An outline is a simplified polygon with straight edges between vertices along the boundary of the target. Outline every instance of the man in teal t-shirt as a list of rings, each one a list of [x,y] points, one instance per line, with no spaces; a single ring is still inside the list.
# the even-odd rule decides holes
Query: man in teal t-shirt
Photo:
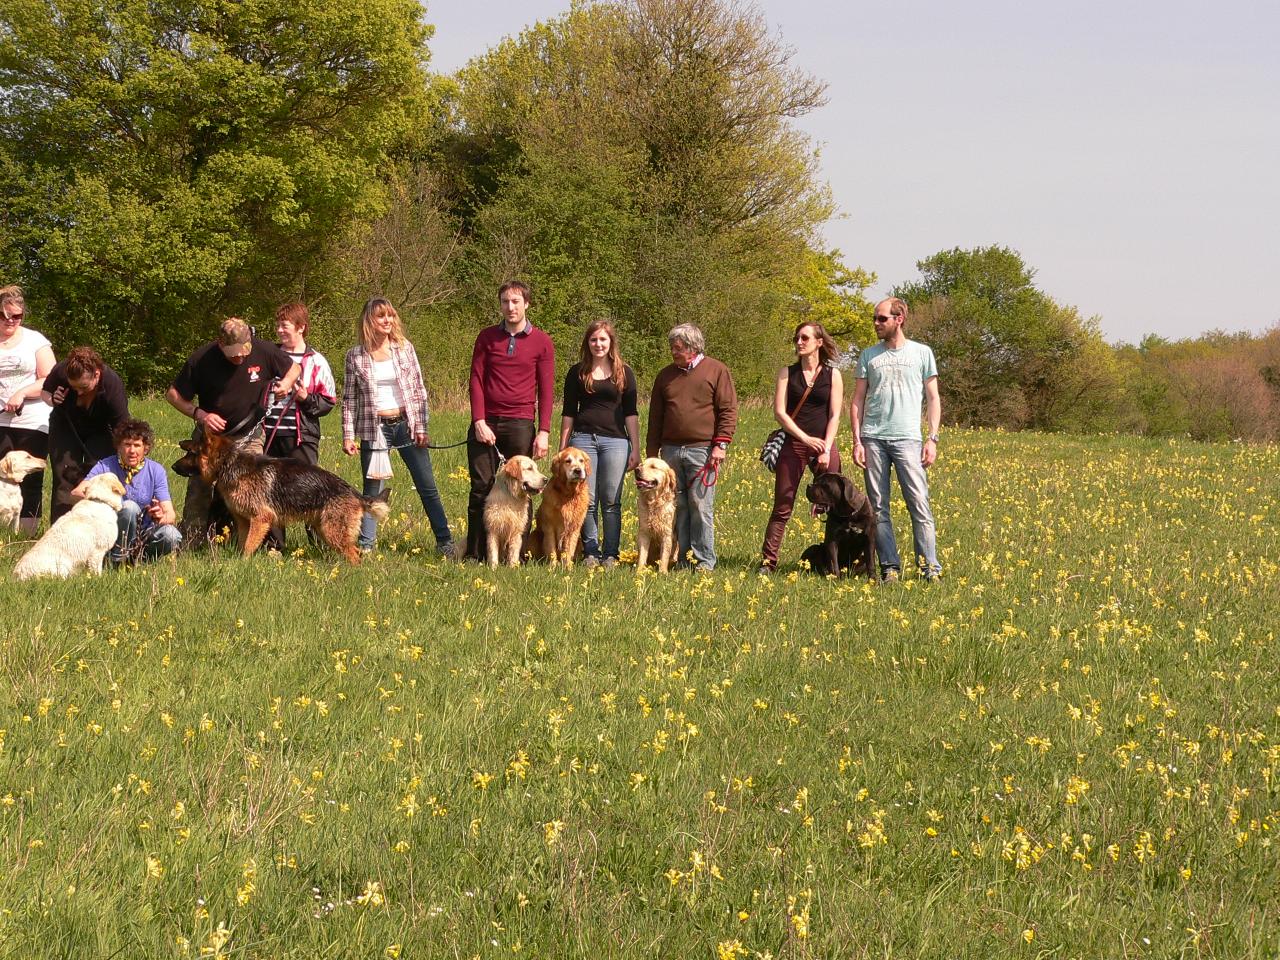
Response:
[[[926,470],[936,460],[941,411],[936,361],[930,347],[907,339],[903,331],[908,314],[907,304],[899,298],[888,298],[875,306],[874,323],[880,342],[859,354],[856,385],[849,414],[854,433],[854,460],[864,471],[868,498],[877,515],[876,548],[883,580],[891,581],[899,578],[902,569],[889,511],[890,469],[895,469],[911,519],[917,566],[928,581],[938,578],[942,570],[937,558],[935,522],[930,508]],[[922,405],[927,416],[929,434],[923,444],[920,438]]]

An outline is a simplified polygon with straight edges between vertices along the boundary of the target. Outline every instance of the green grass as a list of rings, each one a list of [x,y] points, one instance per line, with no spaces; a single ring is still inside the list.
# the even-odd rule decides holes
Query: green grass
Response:
[[[355,570],[311,549],[283,558],[191,557],[90,580],[0,586],[0,952],[13,957],[539,957],[1274,957],[1279,950],[1280,704],[1273,626],[1277,619],[1277,447],[949,431],[932,481],[946,578],[880,588],[787,573],[819,528],[808,516],[792,521],[778,577],[754,576],[772,485],[752,449],[770,425],[753,413],[718,494],[720,568],[710,577],[443,565],[401,464],[381,551]],[[441,451],[435,469],[460,537],[467,489],[462,451]],[[153,455],[171,464],[184,423],[147,404],[164,439]],[[354,465],[328,437],[321,458],[354,480]],[[432,421],[438,441],[461,437],[462,419],[444,414]],[[909,550],[909,525],[895,498],[899,543]],[[0,550],[0,571],[8,572],[22,547]]]

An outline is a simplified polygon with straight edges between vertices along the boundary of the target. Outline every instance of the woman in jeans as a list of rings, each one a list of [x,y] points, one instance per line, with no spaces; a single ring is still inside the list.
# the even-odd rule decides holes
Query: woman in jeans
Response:
[[[621,527],[620,499],[625,474],[639,464],[638,420],[635,377],[631,368],[621,360],[614,324],[607,320],[596,320],[588,326],[581,345],[580,362],[568,370],[564,385],[560,447],[573,446],[586,451],[591,463],[588,511],[582,527],[584,566],[613,568],[618,561]],[[603,522],[603,547],[601,543],[597,508]]]
[[[364,496],[380,494],[384,484],[381,478],[368,478],[370,464],[375,448],[398,449],[421,500],[436,539],[438,553],[451,560],[456,552],[444,508],[433,474],[429,453],[427,394],[414,347],[405,337],[400,319],[392,304],[382,297],[367,301],[356,329],[359,344],[346,353],[345,380],[342,402],[343,450],[348,456],[360,451]],[[376,536],[376,521],[367,514],[362,521],[357,545],[363,550],[372,549]]]
[[[812,469],[814,475],[840,472],[840,461],[835,442],[840,423],[843,386],[841,373],[830,364],[837,351],[836,344],[820,323],[810,322],[799,325],[795,330],[794,343],[797,361],[779,372],[775,385],[774,416],[787,435],[776,465],[774,504],[767,524],[759,573],[766,574],[774,572],[786,526],[792,514],[795,498],[806,468]]]

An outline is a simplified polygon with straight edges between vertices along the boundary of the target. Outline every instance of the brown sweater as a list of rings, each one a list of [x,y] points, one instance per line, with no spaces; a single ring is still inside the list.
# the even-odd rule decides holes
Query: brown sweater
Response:
[[[661,445],[709,444],[716,438],[731,439],[736,428],[738,400],[729,369],[720,361],[705,356],[691,372],[672,364],[660,371],[654,383],[650,404],[646,440],[646,456],[658,456]]]

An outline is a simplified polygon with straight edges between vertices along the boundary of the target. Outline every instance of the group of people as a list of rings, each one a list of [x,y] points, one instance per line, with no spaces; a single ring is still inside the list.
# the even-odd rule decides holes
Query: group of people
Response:
[[[551,338],[528,319],[532,290],[519,280],[499,288],[500,321],[481,330],[474,343],[469,382],[471,425],[465,440],[470,484],[465,541],[456,544],[432,469],[427,392],[418,358],[393,305],[383,297],[368,300],[356,325],[356,344],[346,355],[341,410],[343,452],[360,458],[365,496],[382,492],[392,449],[401,455],[430,524],[441,556],[480,561],[485,555],[484,504],[502,461],[515,455],[543,458],[549,452],[555,384],[555,352]],[[47,339],[22,324],[25,306],[20,288],[0,288],[4,325],[0,329],[0,454],[19,448],[49,460],[53,470],[51,522],[71,507],[88,477],[110,469],[127,487],[115,561],[159,556],[208,536],[213,492],[200,476],[189,478],[180,531],[162,466],[147,457],[154,440],[150,426],[129,416],[124,384],[90,347],[77,347],[59,364]],[[330,366],[306,341],[310,315],[302,303],[288,303],[276,312],[277,343],[259,339],[243,319],[224,320],[215,339],[191,354],[165,395],[169,404],[193,421],[193,438],[208,432],[231,435],[248,451],[318,463],[321,418],[340,403]],[[936,457],[941,412],[935,359],[929,348],[906,338],[907,304],[893,297],[875,306],[876,345],[861,352],[849,412],[854,434],[853,459],[865,472],[867,493],[878,516],[877,549],[883,579],[896,579],[902,571],[889,514],[889,471],[896,470],[912,521],[917,564],[928,580],[941,574],[925,473]],[[664,459],[676,476],[676,532],[680,563],[707,572],[717,566],[714,513],[717,481],[738,424],[738,397],[728,366],[706,354],[703,333],[694,324],[680,324],[667,335],[672,361],[653,382],[643,453]],[[617,332],[610,320],[596,320],[584,332],[578,358],[563,377],[559,445],[579,447],[590,458],[589,507],[581,534],[586,566],[613,567],[620,556],[622,483],[641,458],[636,375],[622,357]],[[805,322],[795,330],[796,362],[777,374],[774,415],[787,436],[776,466],[774,501],[762,547],[760,573],[772,573],[803,475],[841,471],[837,441],[845,398],[836,344],[819,322]],[[41,476],[24,480],[23,529],[32,534],[40,513]],[[366,515],[357,544],[363,550],[375,546],[376,522]],[[277,529],[268,542],[283,549],[284,532]],[[923,404],[929,435],[919,438]]]

